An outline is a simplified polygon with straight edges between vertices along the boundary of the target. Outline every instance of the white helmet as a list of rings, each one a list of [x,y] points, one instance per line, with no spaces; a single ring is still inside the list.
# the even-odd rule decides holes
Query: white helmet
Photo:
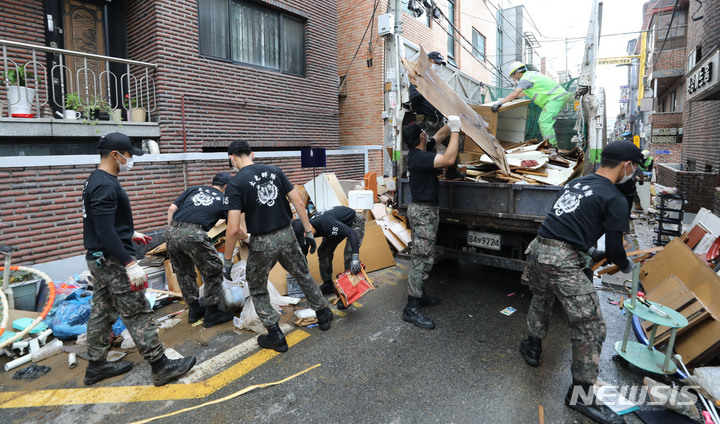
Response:
[[[649,150],[644,150],[640,153],[642,153],[644,159],[647,159],[650,155],[650,154]]]
[[[522,68],[525,68],[525,64],[521,63],[523,62],[516,61],[511,64],[509,69],[508,76],[513,76],[511,75]]]

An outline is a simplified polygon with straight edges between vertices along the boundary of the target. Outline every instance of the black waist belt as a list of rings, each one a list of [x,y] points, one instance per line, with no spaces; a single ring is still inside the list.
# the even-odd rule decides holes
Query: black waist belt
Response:
[[[198,224],[189,223],[185,222],[180,222],[175,221],[171,222],[170,226],[175,227],[184,228],[201,229],[202,231],[202,225]]]
[[[423,206],[438,206],[438,202],[412,202],[412,203]]]
[[[552,246],[561,247],[566,247],[577,250],[575,247],[568,243],[564,241],[552,239],[542,238],[544,237],[537,236],[538,242],[541,244]]]

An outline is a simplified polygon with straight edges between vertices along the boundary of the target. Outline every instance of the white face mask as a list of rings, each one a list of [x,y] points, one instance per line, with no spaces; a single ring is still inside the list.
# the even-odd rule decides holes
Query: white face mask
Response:
[[[628,176],[625,172],[625,168],[623,168],[624,175],[623,178],[616,184],[622,184],[626,182],[632,178],[634,174],[634,169]]]
[[[437,73],[438,72],[439,72],[442,66],[441,64],[437,64],[433,63],[432,65],[431,63],[431,69]]]
[[[116,158],[116,162],[118,163],[120,172],[127,172],[131,170],[134,164],[134,161],[132,156],[129,158],[125,157],[126,161],[125,165],[121,163]]]
[[[232,166],[235,170],[240,171],[240,168],[237,167],[234,160],[234,156],[231,156],[230,159]]]

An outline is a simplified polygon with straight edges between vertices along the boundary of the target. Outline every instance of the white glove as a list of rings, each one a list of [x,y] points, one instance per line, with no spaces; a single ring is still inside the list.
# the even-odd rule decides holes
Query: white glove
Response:
[[[148,244],[151,240],[152,242],[152,238],[142,233],[135,231],[132,236],[132,240],[139,244]]]
[[[147,276],[144,270],[137,262],[133,262],[132,264],[126,267],[126,272],[128,276],[131,286],[131,291],[139,291],[147,287]]]
[[[461,122],[459,116],[455,115],[453,115],[448,117],[448,119],[447,124],[451,131],[452,132],[459,132],[460,130]]]

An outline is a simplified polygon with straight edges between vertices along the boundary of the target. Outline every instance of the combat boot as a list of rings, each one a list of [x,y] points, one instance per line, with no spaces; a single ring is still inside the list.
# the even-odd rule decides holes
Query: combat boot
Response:
[[[209,328],[216,325],[231,321],[232,321],[235,315],[230,312],[224,312],[219,310],[217,304],[213,305],[208,305],[203,325],[204,328]]]
[[[330,328],[330,323],[333,318],[333,314],[330,308],[326,307],[316,311],[316,314],[320,330],[325,331]]]
[[[408,296],[408,302],[402,313],[402,319],[413,324],[418,327],[426,329],[433,329],[435,326],[432,320],[425,316],[420,310],[422,303],[419,297]]]
[[[424,289],[423,290],[423,294],[421,298],[420,299],[420,307],[423,307],[436,306],[441,304],[441,299],[439,298],[440,297],[427,295]]]
[[[104,360],[102,361],[90,361],[87,367],[84,382],[85,385],[92,385],[104,379],[127,373],[134,365],[130,362],[125,361],[115,362],[108,362]]]
[[[599,423],[606,424],[622,424],[626,422],[623,417],[617,415],[611,409],[605,405],[599,404],[595,397],[594,393],[590,396],[591,400],[586,403],[584,396],[593,391],[592,385],[585,383],[579,383],[575,382],[569,388],[565,400],[565,404],[569,407]],[[574,393],[577,389],[577,393]]]
[[[172,380],[185,374],[196,364],[196,358],[193,356],[177,359],[169,359],[164,355],[158,360],[151,363],[152,375],[154,386],[162,386],[168,383]]]
[[[278,324],[275,324],[267,328],[268,334],[259,335],[257,341],[259,346],[266,349],[272,349],[278,352],[285,352],[288,350],[288,346],[285,337]]]
[[[525,361],[531,366],[536,367],[539,365],[542,349],[541,345],[542,339],[536,338],[532,336],[528,336],[528,338],[522,341],[519,348],[520,352],[524,357]]]
[[[324,295],[329,295],[334,293],[335,292],[335,288],[332,282],[330,281],[325,281],[320,287],[321,293]]]
[[[188,314],[188,323],[191,324],[196,322],[200,319],[204,317],[206,311],[205,307],[201,305],[199,301],[196,301],[188,304],[189,309]]]

